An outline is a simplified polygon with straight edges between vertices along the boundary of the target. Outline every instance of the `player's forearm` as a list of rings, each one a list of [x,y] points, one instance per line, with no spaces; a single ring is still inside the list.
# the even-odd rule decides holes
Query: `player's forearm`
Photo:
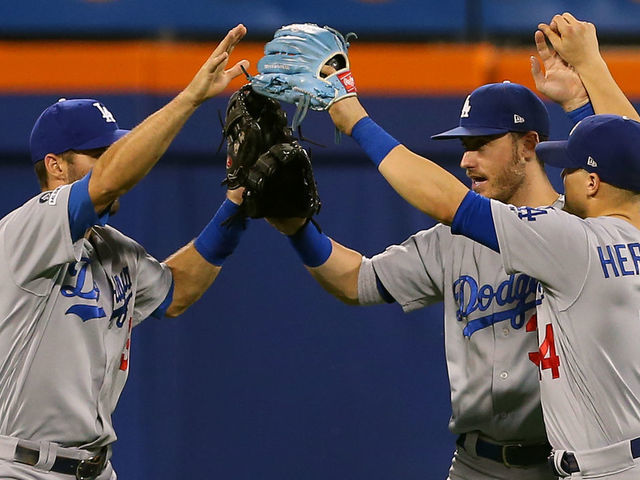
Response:
[[[617,84],[610,72],[604,60],[599,56],[589,63],[582,65],[576,69],[589,95],[591,103],[596,114],[614,114],[628,117],[633,119],[640,120],[640,116],[636,110]]]
[[[379,170],[391,186],[409,203],[423,212],[440,222],[450,225],[461,202],[469,190],[453,175],[431,161],[412,152],[402,145],[398,145],[386,156],[379,166]]]
[[[168,258],[165,262],[172,272],[174,284],[173,300],[167,310],[166,315],[170,317],[175,317],[181,314],[203,295],[203,294],[212,284],[221,270],[221,266],[214,265],[205,260],[195,248],[192,242]]]
[[[226,199],[221,205],[211,220],[203,229],[196,239],[185,246],[166,260],[166,264],[170,267],[173,273],[174,288],[173,301],[166,314],[173,317],[179,315],[203,295],[215,280],[224,261],[232,254],[239,243],[242,235],[246,229],[246,223],[244,217],[238,216],[239,204],[235,202],[241,201],[241,193],[234,191],[228,191]]]
[[[136,185],[153,167],[164,153],[186,121],[197,107],[180,94],[164,107],[150,116],[128,134],[116,142],[103,154],[94,167],[89,186],[89,192],[97,211],[103,209],[118,197]]]
[[[316,281],[328,292],[346,304],[358,305],[358,276],[362,259],[362,255],[358,252],[347,248],[331,239],[332,247],[332,253],[326,262],[318,267],[306,267]]]
[[[450,224],[462,200],[469,190],[451,174],[434,163],[412,152],[398,142],[368,117],[366,111],[354,96],[337,102],[329,110],[332,119],[337,128],[344,133],[351,135],[357,141],[392,187],[406,200],[417,208],[443,223]]]

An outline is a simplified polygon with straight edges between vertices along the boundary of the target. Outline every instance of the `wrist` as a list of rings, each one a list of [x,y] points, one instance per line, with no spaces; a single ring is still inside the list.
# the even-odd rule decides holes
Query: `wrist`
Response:
[[[241,205],[243,201],[243,196],[244,188],[240,187],[235,189],[229,190],[228,189],[225,197],[236,205]]]
[[[570,112],[574,111],[588,104],[590,101],[588,96],[569,100],[561,103],[561,106],[565,112],[565,113],[570,114]]]
[[[360,146],[365,152],[372,162],[378,167],[384,159],[396,146],[401,145],[398,141],[377,124],[369,117],[363,117],[354,126],[352,130],[352,137]]]
[[[351,135],[353,127],[358,121],[367,116],[367,113],[356,97],[348,97],[335,102],[330,106],[328,111],[336,127],[344,134]]]
[[[188,87],[182,91],[174,98],[174,102],[181,106],[181,107],[191,111],[195,111],[203,102],[205,100],[198,100],[195,95],[191,94]]]
[[[594,110],[590,102],[588,102],[578,108],[568,111],[567,110],[567,115],[573,123],[575,125],[580,121],[587,117],[595,114]]]
[[[331,255],[333,247],[330,238],[320,231],[319,227],[313,221],[309,221],[295,233],[288,236],[289,241],[305,265],[309,267],[317,267],[325,263]]]
[[[194,241],[194,247],[205,260],[210,263],[217,266],[221,266],[226,258],[231,255],[239,243],[241,236],[245,229],[245,218],[238,215],[239,206],[228,199],[226,199],[211,220]]]

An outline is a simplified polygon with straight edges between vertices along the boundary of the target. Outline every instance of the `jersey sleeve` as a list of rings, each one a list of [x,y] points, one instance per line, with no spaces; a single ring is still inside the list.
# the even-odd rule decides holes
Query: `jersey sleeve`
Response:
[[[14,281],[17,285],[36,294],[46,294],[52,272],[49,270],[66,263],[80,260],[82,245],[78,240],[83,236],[86,229],[95,224],[103,224],[107,217],[98,218],[88,193],[89,174],[81,180],[69,185],[60,186],[54,190],[42,193],[8,215],[3,223],[2,240],[5,257]]]
[[[583,260],[588,258],[588,240],[587,231],[582,220],[578,217],[553,207],[516,207],[492,200],[491,205],[494,223],[503,264],[507,273],[522,272],[536,279],[566,298],[570,303],[583,285],[578,281],[584,279],[589,265]]]
[[[373,269],[384,286],[391,295],[402,307],[404,311],[408,312],[442,300],[443,296],[445,271],[444,267],[446,248],[442,248],[442,239],[449,230],[443,225],[437,225],[431,229],[417,233],[401,244],[389,247],[383,252],[371,258]]]
[[[378,287],[379,280],[373,266],[372,260],[363,256],[358,277],[358,300],[360,305],[372,305],[386,303]]]
[[[134,326],[140,323],[148,317],[161,318],[171,302],[173,285],[171,270],[165,263],[160,262],[149,254],[139,245],[137,245],[138,251],[137,278],[137,286],[135,304],[133,315],[133,324]]]
[[[15,284],[36,294],[45,294],[50,281],[43,277],[54,274],[48,270],[62,264],[79,260],[81,253],[81,245],[74,246],[70,232],[68,209],[68,203],[71,186],[66,185],[49,192],[45,192],[32,199],[6,217],[2,229],[2,241],[7,264]]]

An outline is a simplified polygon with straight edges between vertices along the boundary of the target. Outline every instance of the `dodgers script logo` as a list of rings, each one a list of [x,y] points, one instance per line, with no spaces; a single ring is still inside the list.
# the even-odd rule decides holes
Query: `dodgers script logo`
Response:
[[[94,280],[88,286],[87,270],[91,262],[90,258],[82,257],[80,261],[70,265],[68,273],[75,278],[75,285],[63,285],[60,294],[67,298],[76,297],[84,302],[73,305],[66,310],[65,314],[72,314],[81,318],[83,322],[106,317],[105,311],[98,303],[101,293]],[[113,275],[110,279],[113,291],[113,311],[109,321],[114,321],[118,329],[123,326],[126,320],[129,308],[129,303],[132,297],[132,283],[128,267],[124,267],[119,274]]]
[[[61,289],[61,294],[66,297],[78,297],[79,299],[92,301],[88,304],[76,304],[67,309],[66,314],[74,314],[81,318],[83,322],[93,319],[102,318],[106,316],[104,310],[97,304],[100,297],[100,291],[94,280],[90,288],[86,288],[85,284],[87,280],[87,269],[92,260],[86,257],[82,257],[80,261],[71,265],[68,272],[76,281],[75,285],[64,285]]]
[[[495,303],[499,306],[514,306],[505,310],[469,320],[463,331],[464,337],[470,337],[474,332],[505,320],[510,320],[511,326],[515,329],[520,329],[524,325],[526,312],[536,306],[540,301],[534,300],[527,302],[527,298],[536,292],[538,282],[526,275],[519,275],[511,274],[508,279],[502,282],[495,288],[490,284],[479,286],[477,280],[469,275],[462,275],[453,283],[454,298],[459,306],[456,315],[458,321],[466,321],[471,314],[477,311],[482,312],[487,310]]]
[[[115,322],[118,328],[122,327],[126,321],[129,307],[129,303],[132,297],[131,286],[132,288],[132,283],[128,267],[124,267],[122,271],[119,275],[113,275],[111,279],[113,288],[114,302],[114,309],[110,320]],[[116,308],[117,304],[121,304],[120,306]]]

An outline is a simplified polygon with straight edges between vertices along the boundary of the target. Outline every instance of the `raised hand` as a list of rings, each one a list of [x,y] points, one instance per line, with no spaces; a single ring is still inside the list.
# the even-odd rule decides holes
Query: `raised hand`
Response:
[[[580,73],[582,68],[586,68],[594,63],[603,61],[600,55],[598,42],[595,27],[592,23],[578,20],[571,14],[567,12],[560,15],[555,15],[549,25],[542,23],[537,26],[544,33],[551,43],[555,51],[568,63],[572,66]]]
[[[229,69],[225,70],[231,53],[235,47],[244,36],[247,30],[241,23],[228,32],[224,39],[220,42],[209,58],[205,62],[189,84],[181,94],[185,96],[196,106],[210,98],[222,92],[232,80],[243,73],[241,67],[248,68],[249,64],[248,60],[241,60]]]
[[[539,29],[535,34],[535,43],[540,60],[532,55],[531,60],[531,72],[538,91],[562,106],[565,111],[572,111],[587,103],[589,99],[587,92],[579,76],[572,66],[562,59],[554,49],[548,46],[543,32]]]

